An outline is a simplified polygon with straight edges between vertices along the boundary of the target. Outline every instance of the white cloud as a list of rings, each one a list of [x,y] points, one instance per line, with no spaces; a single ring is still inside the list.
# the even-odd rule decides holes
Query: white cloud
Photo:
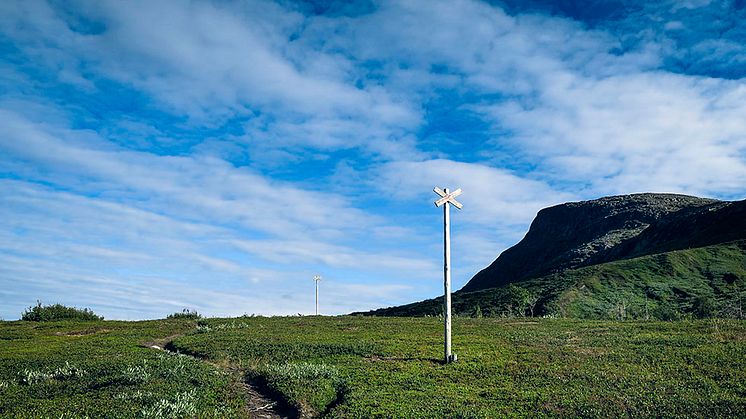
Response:
[[[434,200],[435,195],[432,191],[433,186],[460,188],[465,192],[459,199],[465,206],[464,215],[470,222],[484,226],[507,225],[525,225],[531,221],[538,210],[548,205],[566,201],[571,195],[556,191],[543,182],[520,177],[510,171],[476,163],[466,163],[440,159],[412,162],[394,162],[384,165],[380,170],[380,180],[374,182],[385,190],[392,191],[395,197],[410,199],[414,198]]]
[[[391,254],[364,252],[316,241],[286,240],[281,241],[265,240],[237,240],[230,243],[241,250],[263,257],[262,258],[267,260],[284,263],[293,263],[316,262],[332,267],[354,268],[388,274],[406,272],[410,275],[418,278],[432,276],[437,273],[437,264],[430,260],[425,260],[414,257],[403,257],[401,249],[396,249],[400,254]]]
[[[69,23],[73,18],[42,3],[22,3],[6,9],[0,28],[14,39],[21,41],[25,52],[52,66],[64,66],[67,72],[75,72],[78,79],[102,78],[117,81],[149,94],[172,112],[187,116],[198,125],[217,124],[238,116],[249,121],[246,125],[247,136],[235,138],[249,148],[255,146],[256,138],[269,138],[258,148],[285,146],[348,148],[366,148],[375,154],[388,152],[391,146],[380,146],[394,141],[393,132],[414,129],[422,121],[419,108],[377,86],[355,87],[356,69],[346,56],[319,51],[300,41],[289,41],[293,34],[302,33],[307,23],[302,15],[269,2],[253,1],[241,4],[145,2],[137,4],[109,1],[79,4],[76,11],[86,19],[100,22],[106,30],[93,34],[75,32]],[[256,110],[261,110],[263,117],[255,120]]]
[[[738,181],[746,176],[746,162],[742,156],[746,146],[746,120],[738,116],[746,114],[746,88],[737,82],[658,73],[642,73],[633,75],[609,77],[597,80],[574,74],[570,82],[547,83],[547,87],[531,108],[524,107],[513,101],[484,107],[482,111],[493,118],[497,124],[513,131],[515,142],[530,153],[541,165],[537,171],[557,181],[588,184],[588,192],[595,195],[647,191],[661,191],[697,194],[735,196],[743,192],[743,185]]]
[[[294,237],[315,234],[326,236],[339,236],[342,229],[354,230],[366,227],[378,219],[351,206],[346,198],[315,190],[308,190],[270,180],[247,168],[235,168],[224,161],[207,157],[158,156],[148,153],[117,148],[88,132],[53,129],[49,132],[14,113],[0,110],[0,115],[4,119],[6,131],[0,141],[0,147],[9,155],[31,164],[19,169],[23,175],[41,180],[65,183],[86,192],[104,189],[109,197],[131,202],[134,206],[143,205],[163,213],[176,213],[181,217],[200,219],[212,219],[214,223],[235,223],[256,231]],[[61,138],[99,140],[94,144],[81,145],[64,141]]]

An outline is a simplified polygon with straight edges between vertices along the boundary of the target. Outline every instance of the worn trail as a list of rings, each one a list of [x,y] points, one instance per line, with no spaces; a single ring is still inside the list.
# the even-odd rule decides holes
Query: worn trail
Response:
[[[209,363],[217,368],[226,369],[233,373],[237,373],[243,378],[238,383],[246,394],[247,410],[249,418],[264,419],[294,418],[298,416],[295,412],[286,408],[280,408],[278,402],[260,392],[259,389],[247,381],[245,372],[236,366],[226,366]],[[170,336],[160,339],[143,343],[143,346],[153,349],[176,353],[171,344],[175,339],[184,335],[183,333]],[[185,355],[201,362],[208,362],[203,359],[189,355]]]

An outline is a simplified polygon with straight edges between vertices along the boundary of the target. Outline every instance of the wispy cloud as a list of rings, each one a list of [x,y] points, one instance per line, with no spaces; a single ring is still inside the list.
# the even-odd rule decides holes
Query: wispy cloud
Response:
[[[484,107],[482,111],[514,134],[512,140],[529,151],[532,159],[548,172],[542,177],[550,177],[555,181],[584,184],[595,194],[619,193],[652,190],[735,197],[742,193],[746,166],[743,156],[746,145],[746,122],[738,116],[746,112],[746,94],[741,83],[657,73],[646,73],[595,80],[575,75],[549,84],[531,108],[512,101]]]

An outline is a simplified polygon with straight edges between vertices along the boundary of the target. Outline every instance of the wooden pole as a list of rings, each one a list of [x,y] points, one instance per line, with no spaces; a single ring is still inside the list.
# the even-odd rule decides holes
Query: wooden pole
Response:
[[[451,283],[450,260],[450,213],[449,209],[450,205],[447,201],[443,206],[444,216],[444,343],[444,359],[446,363],[451,362],[452,358],[451,331]],[[450,191],[445,187],[444,191],[447,195]]]
[[[450,205],[455,206],[458,210],[464,206],[454,198],[460,196],[462,192],[460,188],[450,193],[448,188],[442,189],[436,186],[433,190],[440,198],[434,202],[437,207],[443,205],[444,217],[444,314],[444,362],[449,363],[457,360],[457,356],[452,351],[451,329],[452,323],[451,294],[451,278],[450,247]]]

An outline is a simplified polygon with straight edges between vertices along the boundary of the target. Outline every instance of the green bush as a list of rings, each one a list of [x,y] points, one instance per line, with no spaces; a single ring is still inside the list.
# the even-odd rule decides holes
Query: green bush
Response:
[[[190,309],[185,308],[180,312],[174,313],[167,316],[167,319],[201,319],[202,317],[196,310],[194,311],[188,310]]]
[[[698,318],[706,318],[714,316],[717,308],[716,303],[712,297],[708,296],[699,296],[695,298],[694,305],[695,313]]]
[[[22,313],[21,320],[39,322],[71,319],[82,320],[88,320],[92,321],[103,320],[103,316],[97,316],[94,312],[87,308],[81,309],[73,307],[69,307],[59,304],[43,306],[41,302],[37,300],[37,305],[29,307]]]

